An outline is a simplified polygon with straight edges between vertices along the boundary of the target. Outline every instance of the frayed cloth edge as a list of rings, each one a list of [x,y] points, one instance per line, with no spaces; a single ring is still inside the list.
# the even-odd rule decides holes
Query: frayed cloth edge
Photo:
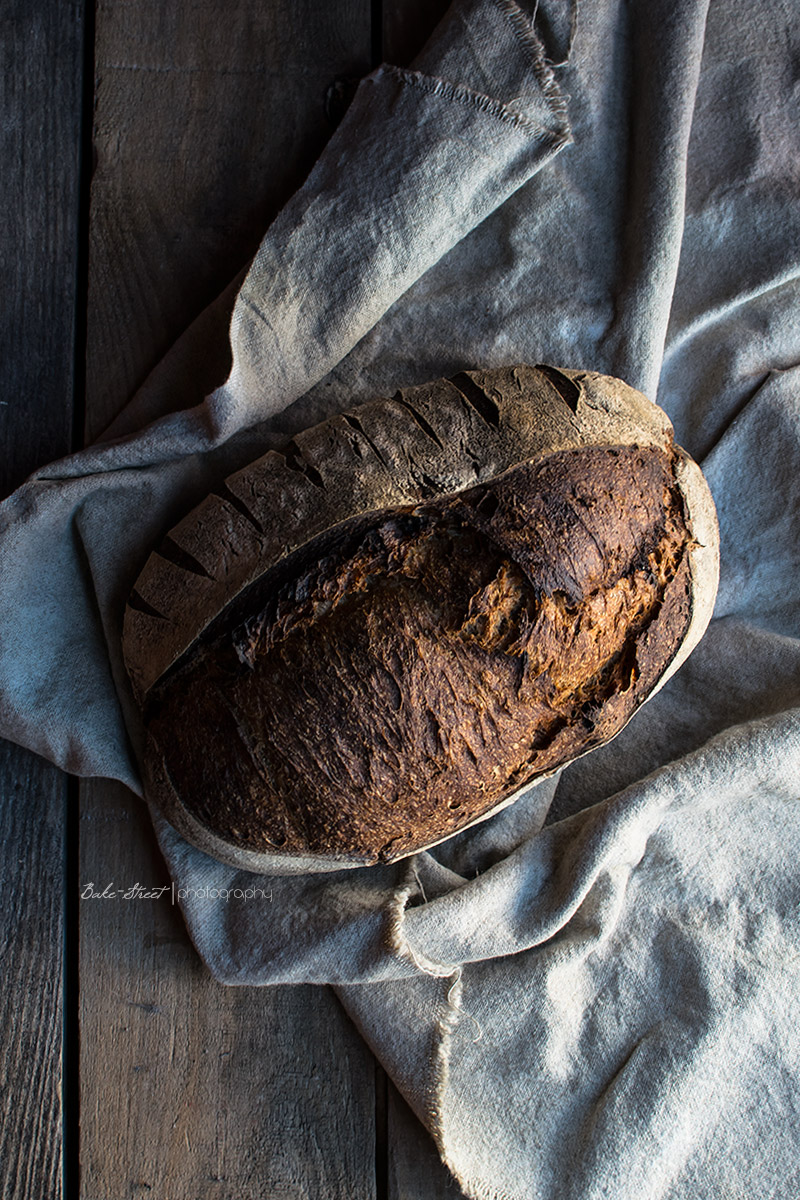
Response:
[[[466,104],[495,117],[540,141],[558,147],[571,139],[571,128],[568,115],[568,100],[559,87],[552,68],[546,61],[543,48],[531,24],[514,0],[493,0],[494,4],[509,22],[515,38],[529,58],[534,75],[557,126],[551,131],[511,106],[493,97],[440,77],[390,64],[383,64],[375,74],[384,73],[429,94]]]

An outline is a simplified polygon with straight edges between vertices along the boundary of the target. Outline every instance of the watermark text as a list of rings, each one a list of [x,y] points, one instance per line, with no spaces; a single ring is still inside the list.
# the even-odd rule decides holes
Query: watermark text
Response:
[[[272,889],[253,886],[232,888],[216,887],[205,885],[201,887],[183,887],[173,883],[155,887],[149,887],[137,882],[126,888],[118,887],[112,881],[103,886],[90,882],[81,887],[80,896],[82,900],[159,900],[166,897],[173,905],[182,901],[209,900],[228,902],[232,900],[250,901],[255,900],[272,901]]]

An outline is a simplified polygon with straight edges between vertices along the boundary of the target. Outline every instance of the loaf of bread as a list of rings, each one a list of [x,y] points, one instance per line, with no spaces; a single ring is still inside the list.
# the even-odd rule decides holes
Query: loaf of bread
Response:
[[[235,474],[177,525],[147,561],[124,613],[124,655],[148,734],[144,770],[148,797],[189,841],[225,862],[251,870],[288,873],[390,862],[431,846],[510,804],[523,788],[611,739],[682,662],[704,632],[713,607],[718,571],[718,535],[713,503],[700,470],[677,445],[665,413],[624,383],[594,373],[524,366],[461,373],[336,415]]]

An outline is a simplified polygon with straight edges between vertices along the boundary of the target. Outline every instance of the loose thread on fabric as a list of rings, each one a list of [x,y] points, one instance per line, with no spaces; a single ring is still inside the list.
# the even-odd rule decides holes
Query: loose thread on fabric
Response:
[[[412,859],[412,870],[424,903],[428,903],[424,887],[419,875],[416,865]]]
[[[460,966],[455,969],[453,980],[446,994],[446,1003],[450,1009],[460,1015],[466,1016],[472,1023],[477,1031],[475,1036],[472,1040],[472,1045],[476,1044],[483,1039],[483,1029],[478,1021],[463,1005],[452,999],[453,994],[460,985],[463,971],[463,968]]]
[[[462,965],[439,963],[423,955],[424,961],[415,952],[402,928],[406,906],[411,895],[412,887],[410,880],[396,892],[390,913],[390,923],[388,931],[388,946],[395,953],[411,962],[421,973],[434,978],[452,979],[445,997],[445,1004],[452,1017],[466,1016],[476,1029],[476,1035],[473,1039],[473,1045],[483,1039],[483,1030],[476,1018],[463,1007],[455,997],[460,986],[463,970]],[[413,876],[424,902],[429,903],[415,861],[411,858],[408,864],[408,873]],[[452,1021],[447,1023],[447,1033],[452,1032]]]

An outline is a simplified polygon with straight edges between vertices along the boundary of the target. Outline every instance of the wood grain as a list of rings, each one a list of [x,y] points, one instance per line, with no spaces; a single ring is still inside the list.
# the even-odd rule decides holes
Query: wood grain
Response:
[[[118,894],[112,898],[81,900],[83,1092],[83,1200],[156,1197],[160,1200],[260,1200],[265,1196],[282,1200],[313,1196],[367,1200],[374,1195],[374,1111],[372,1058],[327,988],[229,988],[216,984],[199,961],[168,891],[159,899],[123,899],[121,894],[138,882],[150,891],[170,883],[143,805],[120,786],[97,782],[85,785],[82,818],[82,884]]]
[[[8,494],[35,468],[69,451],[71,441],[75,310],[77,278],[81,93],[83,51],[81,5],[42,0],[33,6],[21,0],[9,0],[0,14],[0,154],[0,196],[3,218],[0,228],[0,272],[3,282],[3,302],[0,311],[0,447],[0,497]]]
[[[335,78],[369,70],[369,4],[358,0],[274,2],[203,0],[179,7],[156,0],[111,1],[97,11],[96,169],[92,193],[87,412],[88,438],[106,426],[178,335],[228,282],[255,248],[267,223],[309,169],[331,130],[324,106],[326,90]],[[176,913],[166,901],[81,901],[82,1200],[156,1197],[160,1200],[248,1200],[315,1196],[369,1199],[375,1195],[375,1064],[327,988],[231,989],[215,984],[202,966]],[[142,803],[115,785],[96,781],[82,787],[82,880],[157,884],[165,874]],[[220,382],[198,374],[198,387]],[[212,336],[226,337],[222,323]]]
[[[83,49],[83,5],[42,1],[34,5],[11,0],[0,13],[0,160],[4,166],[0,175],[0,272],[4,283],[0,313],[0,447],[0,498],[11,491],[35,468],[70,451],[72,433],[76,311],[79,271],[80,150]],[[7,1200],[62,1196],[61,1076],[66,786],[62,773],[17,746],[0,741],[0,820],[3,829],[2,888],[0,892],[0,970],[4,984],[0,997],[0,1194]]]
[[[168,5],[161,0],[109,1],[98,11],[96,33],[96,109],[94,139],[98,161],[92,187],[87,438],[102,430],[192,319],[218,295],[255,250],[271,218],[303,180],[332,130],[325,113],[325,94],[336,77],[364,75],[370,68],[369,0],[340,0],[324,5],[312,0],[285,0],[263,4],[250,0],[195,0],[193,4]]]
[[[0,743],[0,821],[3,831],[2,887],[0,891],[0,974],[4,982],[0,995],[0,1194],[4,1200],[27,1200],[39,1196],[57,1199],[61,1196],[61,1082],[63,891],[65,784],[60,772],[32,754],[7,743]]]

